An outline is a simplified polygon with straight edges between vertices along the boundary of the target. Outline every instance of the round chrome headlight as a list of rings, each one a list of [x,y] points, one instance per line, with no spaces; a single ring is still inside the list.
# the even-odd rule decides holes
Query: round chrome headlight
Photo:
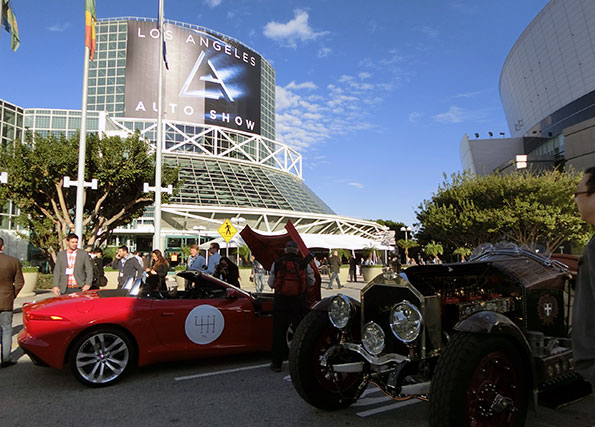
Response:
[[[347,326],[351,320],[352,310],[352,305],[349,298],[341,294],[339,294],[331,299],[328,311],[329,320],[336,328],[341,329]]]
[[[422,316],[418,308],[408,301],[403,301],[395,306],[391,311],[390,320],[390,327],[394,335],[400,340],[406,343],[414,341],[418,336],[421,330],[422,320]]]
[[[362,343],[365,349],[371,354],[376,356],[381,353],[385,346],[385,336],[384,332],[381,327],[377,324],[373,322],[369,322],[363,326],[362,333]]]

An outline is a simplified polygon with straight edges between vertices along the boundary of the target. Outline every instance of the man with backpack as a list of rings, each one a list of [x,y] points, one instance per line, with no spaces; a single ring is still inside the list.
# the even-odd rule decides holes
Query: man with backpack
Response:
[[[273,334],[271,370],[280,373],[283,360],[287,358],[287,347],[286,336],[288,328],[292,324],[294,332],[307,311],[306,292],[306,286],[313,286],[315,282],[314,272],[308,261],[303,259],[299,254],[298,244],[294,241],[288,241],[285,246],[285,255],[278,259],[272,266],[268,283],[274,290]]]

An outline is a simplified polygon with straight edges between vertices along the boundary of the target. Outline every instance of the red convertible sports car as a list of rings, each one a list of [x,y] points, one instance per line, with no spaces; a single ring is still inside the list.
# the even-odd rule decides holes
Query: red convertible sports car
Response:
[[[255,294],[247,292],[201,272],[186,271],[178,274],[194,283],[193,289],[166,295],[159,293],[141,293],[137,296],[130,296],[126,290],[105,290],[82,292],[49,299],[23,306],[23,328],[18,337],[19,344],[35,363],[61,369],[67,362],[77,380],[88,386],[106,386],[116,381],[131,367],[173,360],[194,359],[246,352],[269,351],[271,347],[273,294]]]
[[[85,385],[96,387],[112,384],[124,375],[131,367],[175,360],[194,359],[249,352],[270,351],[272,344],[273,293],[250,293],[202,272],[186,271],[177,274],[193,283],[187,290],[170,293],[140,291],[137,296],[138,284],[129,291],[125,289],[90,291],[56,297],[23,306],[23,328],[18,337],[19,344],[35,363],[61,369],[66,362],[77,379]],[[307,255],[307,250],[295,228],[288,222],[286,235],[262,236],[246,227],[242,234],[256,258],[267,269],[282,251],[286,241],[291,239],[297,241],[303,256]],[[320,300],[320,275],[312,263],[317,278],[316,285],[309,290],[311,301]]]

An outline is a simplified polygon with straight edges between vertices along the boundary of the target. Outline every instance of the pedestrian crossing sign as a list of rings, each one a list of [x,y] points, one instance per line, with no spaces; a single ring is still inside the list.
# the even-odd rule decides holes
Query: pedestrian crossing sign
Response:
[[[237,232],[237,230],[232,224],[229,219],[226,219],[222,225],[217,229],[219,233],[226,242],[229,243],[230,241]]]

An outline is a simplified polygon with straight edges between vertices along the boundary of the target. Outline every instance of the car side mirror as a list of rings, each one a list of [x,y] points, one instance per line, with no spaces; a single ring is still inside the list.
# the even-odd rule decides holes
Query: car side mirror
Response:
[[[226,290],[226,294],[225,298],[227,299],[234,300],[238,298],[239,296],[236,290],[231,288],[227,288]]]

